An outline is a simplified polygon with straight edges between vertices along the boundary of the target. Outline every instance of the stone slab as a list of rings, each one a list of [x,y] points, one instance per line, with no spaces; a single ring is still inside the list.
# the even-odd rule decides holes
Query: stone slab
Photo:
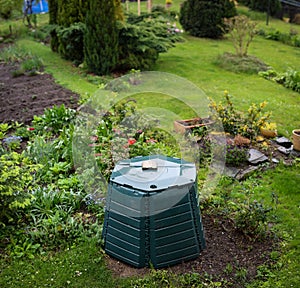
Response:
[[[268,157],[264,154],[258,150],[252,148],[252,149],[249,150],[249,156],[248,160],[251,164],[255,165],[268,161]]]
[[[275,141],[277,144],[286,148],[290,148],[292,145],[292,143],[288,138],[284,137],[277,137],[275,140]]]

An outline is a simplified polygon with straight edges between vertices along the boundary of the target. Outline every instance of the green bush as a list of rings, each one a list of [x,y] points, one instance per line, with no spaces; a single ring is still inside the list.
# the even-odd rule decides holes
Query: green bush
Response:
[[[234,214],[234,219],[236,228],[241,231],[246,235],[252,237],[257,238],[265,236],[267,230],[268,218],[268,214],[272,209],[269,207],[264,207],[264,205],[254,200],[253,202],[248,203],[244,203],[244,205],[240,205],[237,210]]]
[[[55,30],[57,37],[58,45],[57,50],[62,56],[64,58],[68,60],[74,61],[75,64],[78,65],[82,63],[84,59],[83,50],[83,42],[85,27],[84,23],[79,22],[79,23],[72,24],[68,27],[56,26]]]
[[[120,70],[127,71],[133,68],[142,70],[149,69],[156,61],[158,59],[159,53],[167,52],[169,48],[173,47],[175,42],[181,40],[180,31],[179,29],[170,25],[168,27],[166,19],[156,19],[151,18],[141,19],[139,22],[131,16],[131,22],[135,22],[134,24],[128,23],[120,23],[119,28],[119,58],[116,69]]]
[[[34,175],[38,170],[40,166],[39,165],[35,165],[26,157],[22,154],[19,154],[15,152],[11,152],[0,156],[0,172],[1,170],[0,179],[0,224],[5,225],[15,220],[18,212],[22,211],[25,207],[29,206],[31,202],[34,198],[30,192],[36,186],[35,182]]]
[[[33,124],[34,128],[42,133],[49,132],[53,135],[57,135],[64,130],[64,129],[69,127],[74,121],[76,116],[76,112],[75,110],[70,108],[66,108],[64,104],[63,104],[59,106],[55,106],[51,108],[46,108],[43,115],[39,116],[34,115]]]
[[[247,163],[248,155],[248,148],[240,146],[232,145],[227,145],[226,150],[226,164],[229,166],[233,166],[237,167],[243,164]]]
[[[265,72],[260,72],[259,75],[269,80],[274,81],[279,84],[280,84],[289,89],[291,89],[299,93],[300,93],[300,71],[292,70],[294,69],[289,69],[289,70],[283,73],[278,73],[274,70],[269,70]]]
[[[132,69],[138,69],[143,70],[150,69],[157,59],[158,59],[159,53],[167,52],[169,48],[174,46],[175,42],[182,41],[181,30],[177,28],[173,17],[166,14],[165,12],[158,11],[150,14],[146,13],[139,16],[130,13],[127,18],[127,23],[119,23],[119,60],[116,69],[126,71]]]
[[[52,51],[57,52],[59,51],[59,47],[60,45],[60,52],[64,54],[62,55],[68,59],[74,60],[71,58],[74,57],[74,51],[68,52],[73,56],[69,57],[67,56],[70,54],[66,54],[69,50],[73,48],[74,42],[71,42],[69,47],[65,39],[67,37],[73,40],[78,36],[76,29],[80,29],[76,25],[70,30],[64,31],[68,36],[64,35],[62,40],[60,42],[56,33],[63,29],[71,26],[76,23],[84,22],[88,4],[89,1],[73,0],[49,0],[49,24],[54,26],[50,33],[51,37],[51,47]],[[77,44],[81,43],[78,40],[76,43]],[[59,26],[58,31],[55,29]],[[77,57],[74,58],[77,59]]]
[[[22,6],[24,1],[20,0],[0,0],[0,16],[5,19],[8,19],[12,17],[14,11],[18,12],[20,15],[22,12]]]
[[[179,20],[183,28],[192,35],[197,37],[220,38],[224,33],[224,18],[229,18],[234,16],[237,14],[234,3],[233,1],[225,0],[210,1],[204,0],[186,0],[181,7]]]
[[[218,118],[222,123],[224,131],[229,133],[232,135],[237,135],[239,134],[250,139],[254,139],[260,132],[260,128],[269,120],[271,113],[263,111],[267,103],[265,101],[257,105],[254,103],[248,108],[247,113],[242,113],[237,111],[232,101],[231,95],[229,95],[228,91],[224,91],[224,101],[217,104],[217,103],[211,99],[210,108],[215,111]]]
[[[84,57],[88,70],[98,75],[107,75],[114,69],[118,59],[118,33],[115,8],[115,4],[113,0],[106,1],[100,0],[90,0],[87,15],[85,19],[86,29],[84,36]]]
[[[265,39],[277,41],[284,43],[284,44],[296,47],[300,47],[300,36],[295,31],[291,30],[290,33],[285,33],[278,30],[273,30],[267,31],[267,32],[262,29],[261,28],[258,32],[259,35],[264,37]]]

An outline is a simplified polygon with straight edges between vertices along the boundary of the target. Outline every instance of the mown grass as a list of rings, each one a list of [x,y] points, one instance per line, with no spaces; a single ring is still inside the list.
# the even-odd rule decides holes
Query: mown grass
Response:
[[[53,255],[48,255],[44,257],[39,257],[31,261],[14,261],[10,263],[1,263],[0,269],[6,268],[1,272],[0,285],[2,287],[20,287],[21,284],[23,288],[37,287],[35,288],[46,287],[90,287],[99,287],[103,288],[107,287],[117,287],[117,281],[113,279],[111,274],[105,267],[103,255],[100,251],[96,243],[86,243],[81,246]]]
[[[225,52],[234,52],[230,41],[226,39],[220,41],[205,39],[199,39],[185,35],[186,42],[177,45],[167,53],[160,56],[154,70],[172,73],[185,78],[196,84],[209,96],[217,100],[221,100],[224,90],[228,90],[233,96],[234,104],[242,111],[248,108],[252,102],[258,103],[265,100],[269,102],[267,109],[273,111],[272,120],[276,121],[279,127],[279,132],[289,137],[292,129],[300,127],[299,111],[300,103],[300,95],[255,75],[238,74],[224,70],[214,64],[216,57]],[[299,208],[300,202],[300,165],[286,166],[282,164],[275,169],[256,175],[249,179],[247,185],[253,186],[253,193],[252,197],[274,207],[274,228],[279,236],[285,240],[282,244],[282,254],[276,258],[275,264],[263,267],[264,274],[255,282],[248,287],[297,287],[300,282],[299,274],[300,266],[299,262],[300,256],[300,229],[299,224],[300,212]],[[75,247],[67,251],[30,260],[13,260],[0,261],[0,287],[130,287],[130,281],[125,279],[115,279],[105,267],[105,263],[96,245],[92,243],[86,243],[79,247]],[[42,58],[46,65],[45,70],[53,75],[57,82],[82,95],[94,93],[98,87],[90,83],[80,74],[80,70],[50,51],[48,47],[28,39],[22,39],[17,42],[22,47]],[[249,54],[259,58],[279,72],[283,72],[290,67],[300,71],[299,61],[300,50],[277,42],[266,40],[257,36],[250,47]],[[159,101],[145,95],[140,101],[142,105],[149,106],[154,102],[159,103],[161,107],[174,111],[183,117],[189,117],[190,110],[181,110],[177,103],[159,98]],[[265,26],[265,15],[259,14],[252,14],[256,19],[261,27],[268,29],[277,29],[288,32],[292,26],[278,20],[270,19],[269,27]],[[246,184],[242,182],[220,188],[228,189],[233,193],[238,193]],[[172,9],[179,5],[180,0],[175,0]],[[142,2],[143,10],[146,4]],[[135,7],[133,2],[130,7]],[[155,279],[153,283],[155,288]]]
[[[299,268],[300,250],[300,231],[299,227],[300,211],[300,194],[299,190],[300,178],[300,168],[299,164],[288,167],[282,164],[278,166],[275,170],[271,170],[267,171],[262,175],[262,179],[254,190],[254,197],[261,200],[267,205],[273,205],[274,209],[273,213],[274,215],[275,229],[280,237],[284,240],[281,245],[283,253],[273,265],[268,265],[264,266],[265,276],[271,275],[267,282],[262,280],[252,283],[249,287],[298,287],[300,282]]]
[[[220,68],[214,64],[217,57],[225,52],[234,52],[231,42],[226,39],[221,41],[206,39],[200,39],[189,36],[186,36],[186,42],[178,44],[167,53],[161,55],[154,69],[175,74],[188,79],[199,87],[210,97],[218,101],[222,99],[224,90],[228,90],[233,97],[233,101],[239,110],[244,111],[249,107],[251,103],[259,103],[265,100],[268,102],[267,109],[272,112],[272,120],[278,123],[279,133],[289,136],[294,127],[300,126],[299,114],[299,94],[289,90],[275,83],[265,80],[257,75],[237,74]],[[299,71],[299,60],[300,52],[299,48],[290,47],[286,45],[256,37],[249,50],[249,55],[253,55],[272,67],[277,71],[285,71],[289,66]],[[282,114],[288,114],[288,117],[282,118]]]

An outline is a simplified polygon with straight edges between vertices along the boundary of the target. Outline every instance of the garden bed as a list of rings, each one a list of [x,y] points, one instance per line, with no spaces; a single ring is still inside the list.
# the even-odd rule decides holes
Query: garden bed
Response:
[[[56,83],[51,75],[47,74],[39,74],[32,76],[22,75],[18,77],[13,77],[12,74],[17,68],[15,66],[11,65],[0,64],[0,122],[5,122],[16,121],[28,124],[32,120],[34,115],[40,115],[44,113],[44,109],[63,104],[67,107],[76,108],[79,97],[76,93],[64,88]]]
[[[234,287],[243,287],[243,282],[253,280],[257,272],[257,267],[268,261],[271,252],[276,244],[271,238],[267,238],[260,241],[254,241],[235,229],[234,224],[230,219],[219,215],[213,215],[203,210],[203,222],[207,247],[195,260],[176,265],[169,268],[171,272],[182,274],[187,273],[211,274],[214,278],[234,283]],[[63,104],[68,107],[75,108],[77,105],[78,95],[62,87],[56,83],[51,75],[45,74],[39,74],[35,76],[28,76],[24,75],[19,77],[13,78],[11,72],[16,68],[13,66],[0,64],[0,122],[16,121],[26,123],[30,123],[34,115],[38,115],[43,114],[45,108]],[[107,265],[116,277],[122,277],[135,276],[140,277],[149,273],[149,268],[137,269],[122,263],[112,258],[107,257]]]

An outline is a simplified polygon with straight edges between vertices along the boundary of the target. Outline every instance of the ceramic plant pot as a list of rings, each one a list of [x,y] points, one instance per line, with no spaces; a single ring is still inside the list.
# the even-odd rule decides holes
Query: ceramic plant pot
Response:
[[[296,129],[292,131],[292,135],[293,149],[299,151],[300,151],[300,129]]]

